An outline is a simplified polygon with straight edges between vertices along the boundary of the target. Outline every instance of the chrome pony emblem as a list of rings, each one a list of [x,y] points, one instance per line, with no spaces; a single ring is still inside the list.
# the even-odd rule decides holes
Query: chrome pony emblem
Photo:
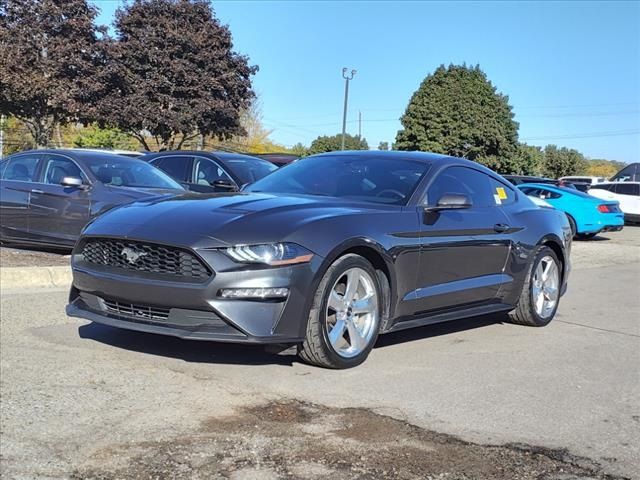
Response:
[[[137,251],[129,247],[125,247],[121,252],[121,253],[130,264],[132,264],[136,263],[138,259],[142,257],[147,255],[147,252],[143,251]]]

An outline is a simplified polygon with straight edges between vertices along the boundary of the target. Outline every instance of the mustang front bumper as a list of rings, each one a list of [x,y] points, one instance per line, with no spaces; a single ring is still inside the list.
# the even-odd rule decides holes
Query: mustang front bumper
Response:
[[[97,268],[73,262],[73,284],[66,310],[68,315],[119,328],[166,335],[187,339],[243,343],[297,343],[304,339],[310,299],[315,289],[315,275],[323,259],[317,256],[307,263],[283,267],[255,267],[239,266],[218,254],[206,252],[202,256],[216,273],[204,283],[169,282],[131,272]],[[287,298],[269,299],[230,299],[220,297],[221,290],[237,288],[289,288]]]

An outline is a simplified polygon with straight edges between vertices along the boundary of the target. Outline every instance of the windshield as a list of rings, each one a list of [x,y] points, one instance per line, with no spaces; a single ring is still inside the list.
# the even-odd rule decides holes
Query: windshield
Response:
[[[263,178],[279,168],[272,163],[265,160],[243,156],[243,157],[237,156],[239,157],[227,157],[223,159],[231,171],[236,174],[242,184],[252,183]]]
[[[86,157],[83,159],[92,172],[97,178],[101,182],[106,185],[129,187],[169,189],[184,189],[180,185],[158,169],[141,160],[132,159],[113,155],[108,156],[92,157]]]
[[[396,157],[390,158],[371,156],[364,153],[356,155],[345,155],[309,157],[286,166],[248,187],[246,191],[288,194],[304,194],[347,198],[385,204],[405,205],[429,167],[429,163]]]

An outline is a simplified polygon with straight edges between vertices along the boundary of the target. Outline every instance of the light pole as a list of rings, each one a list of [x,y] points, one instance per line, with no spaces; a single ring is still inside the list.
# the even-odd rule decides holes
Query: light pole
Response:
[[[345,80],[345,86],[344,105],[343,116],[342,133],[341,150],[345,150],[346,119],[347,117],[348,92],[349,90],[349,83],[353,78],[356,73],[356,70],[351,70],[350,74],[347,74],[348,69],[345,67],[342,71],[342,75]]]

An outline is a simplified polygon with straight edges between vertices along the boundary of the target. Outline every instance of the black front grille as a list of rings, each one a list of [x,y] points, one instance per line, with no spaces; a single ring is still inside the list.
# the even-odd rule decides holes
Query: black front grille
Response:
[[[162,321],[169,319],[170,309],[168,308],[158,307],[120,302],[119,301],[103,299],[104,305],[107,312],[127,317],[131,317],[146,320],[158,320]]]
[[[81,254],[85,262],[103,266],[182,278],[202,281],[211,275],[210,271],[197,256],[187,250],[169,246],[119,239],[99,238],[87,239],[82,247]]]

